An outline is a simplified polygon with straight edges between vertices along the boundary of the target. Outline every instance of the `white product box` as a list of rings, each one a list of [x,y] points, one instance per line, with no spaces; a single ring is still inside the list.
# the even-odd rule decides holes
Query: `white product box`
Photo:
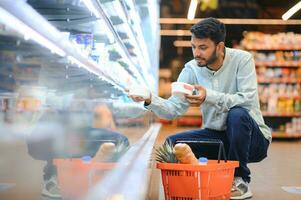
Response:
[[[136,96],[143,97],[145,99],[149,99],[151,95],[151,94],[150,90],[144,87],[140,86],[134,86],[130,87],[129,91],[129,95],[132,96]]]
[[[195,86],[182,82],[173,82],[171,86],[172,88],[172,95],[177,96],[184,96],[185,94],[190,95],[192,95],[195,88],[193,87]]]

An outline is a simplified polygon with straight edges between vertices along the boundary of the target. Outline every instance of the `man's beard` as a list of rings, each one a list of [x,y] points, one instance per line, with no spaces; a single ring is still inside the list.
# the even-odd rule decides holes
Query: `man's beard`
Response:
[[[211,55],[208,60],[203,59],[205,60],[205,64],[201,64],[197,62],[198,66],[201,67],[207,67],[209,65],[214,63],[215,61],[216,63],[217,58],[218,58],[216,54],[216,47]],[[195,57],[196,60],[200,58],[196,57]]]

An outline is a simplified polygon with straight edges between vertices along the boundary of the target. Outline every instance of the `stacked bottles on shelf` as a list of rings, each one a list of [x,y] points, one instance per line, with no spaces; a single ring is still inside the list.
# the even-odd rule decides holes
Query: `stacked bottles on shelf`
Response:
[[[270,34],[266,34],[259,32],[247,32],[245,33],[244,34],[244,38],[241,43],[242,46],[247,49],[259,48],[272,49],[276,48],[283,49],[290,48],[294,49],[299,48],[301,47],[301,34],[296,34],[291,32],[285,33],[280,33],[272,35]]]
[[[267,34],[259,32],[244,32],[244,39],[239,44],[245,49],[251,52],[255,61],[257,76],[260,107],[264,117],[266,117],[269,125],[273,131],[286,137],[289,135],[294,137],[301,132],[301,51],[301,34],[290,33]]]
[[[253,54],[255,60],[259,62],[289,62],[300,61],[301,59],[301,52],[297,50],[293,50],[295,51],[282,51],[264,52],[258,52],[254,51],[250,52]]]
[[[259,85],[258,88],[260,104],[261,110],[265,112],[274,113],[297,113],[301,112],[301,99],[300,97],[301,93],[301,89],[299,84],[271,84],[267,85]]]
[[[290,135],[292,135],[297,134],[301,132],[301,118],[299,117],[293,117],[291,120],[291,121],[284,123],[280,124],[276,129],[275,127],[273,131],[279,132],[280,133],[284,133]]]
[[[297,79],[300,80],[301,78],[301,68],[286,68],[274,67],[270,68],[264,67],[258,67],[257,70],[257,76],[259,80],[265,79],[266,81],[271,80],[268,78],[287,78],[286,82],[287,81],[292,81]]]

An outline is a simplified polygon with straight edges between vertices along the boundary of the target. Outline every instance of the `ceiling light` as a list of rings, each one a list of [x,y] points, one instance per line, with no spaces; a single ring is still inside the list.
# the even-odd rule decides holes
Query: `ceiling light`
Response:
[[[198,0],[191,0],[189,8],[187,17],[189,20],[193,20],[195,18],[195,14],[198,2]]]
[[[7,26],[23,35],[25,40],[26,40],[30,39],[47,48],[52,52],[57,54],[63,57],[67,54],[60,48],[52,42],[31,28],[5,10],[1,8],[0,9],[0,22],[1,22]]]
[[[299,1],[296,5],[289,9],[286,13],[282,15],[282,19],[284,20],[287,20],[298,11],[301,9],[301,1]]]

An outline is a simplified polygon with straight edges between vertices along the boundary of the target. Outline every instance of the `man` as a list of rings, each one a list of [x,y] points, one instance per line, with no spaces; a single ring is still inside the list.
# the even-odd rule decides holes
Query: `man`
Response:
[[[144,99],[137,96],[130,96],[135,101],[145,101],[145,107],[161,117],[171,119],[181,115],[187,110],[189,106],[196,106],[200,107],[203,118],[203,125],[204,129],[198,130],[193,130],[170,136],[166,140],[174,144],[176,140],[188,138],[199,139],[218,139],[222,140],[228,153],[230,159],[239,161],[240,167],[235,170],[235,177],[231,193],[231,199],[244,199],[252,197],[252,193],[249,186],[250,178],[250,171],[246,163],[262,161],[267,155],[267,150],[271,140],[271,133],[269,128],[265,124],[260,110],[258,98],[256,74],[254,62],[251,54],[245,51],[228,48],[225,47],[225,35],[226,37],[225,25],[216,19],[212,18],[207,18],[194,25],[191,29],[192,36],[191,42],[194,59],[186,63],[178,78],[178,82],[185,82],[194,85],[197,90],[197,95],[186,95],[184,98],[173,96],[166,100],[154,95],[149,99]],[[193,151],[197,157],[202,155],[204,149],[209,157],[216,153],[206,147],[195,146],[191,145]]]

